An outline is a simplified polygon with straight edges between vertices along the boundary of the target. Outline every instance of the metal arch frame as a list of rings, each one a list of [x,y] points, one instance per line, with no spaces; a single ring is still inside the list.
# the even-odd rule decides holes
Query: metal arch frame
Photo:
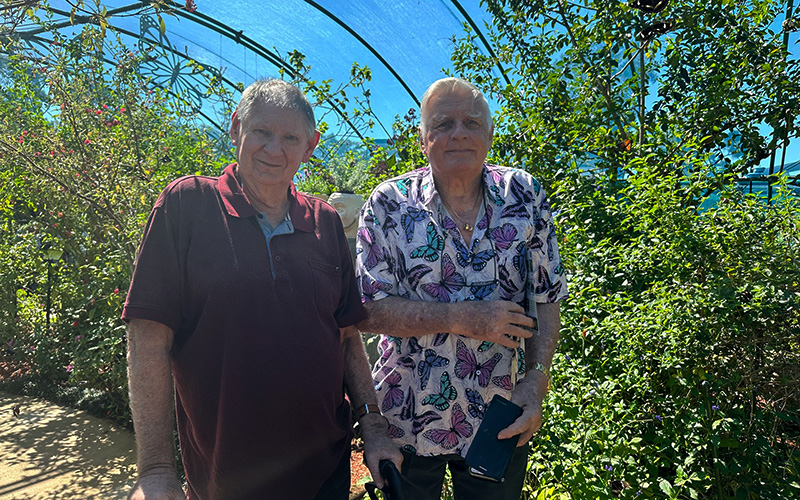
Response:
[[[20,33],[20,38],[41,44],[50,44],[53,40],[37,35],[39,34],[24,33]],[[215,120],[214,120],[201,110],[197,109],[193,111],[195,112],[203,117],[208,123],[212,124],[224,135],[229,132]],[[182,100],[181,96],[169,89],[157,84],[152,84],[156,87],[165,91],[168,95]],[[111,65],[116,64],[116,61],[103,57],[103,61]],[[131,33],[120,29],[119,31],[124,34],[131,36]],[[180,55],[181,54],[173,49],[169,48],[173,53]]]
[[[458,10],[472,28],[477,33],[485,48],[488,52],[490,56],[497,60],[497,66],[507,85],[512,85],[505,70],[482,32],[472,18],[463,7],[458,0],[450,0],[451,2]]]
[[[234,30],[228,26],[200,12],[187,12],[180,3],[170,0],[164,2],[174,9],[173,14],[194,22],[232,40],[256,53],[270,63],[286,72],[293,78],[298,78],[308,84],[308,79],[299,74],[278,55],[272,52],[239,31]],[[401,85],[418,107],[420,102],[405,81],[380,53],[361,36],[339,18],[313,0],[302,0],[307,4],[313,7],[341,27],[373,54]],[[449,0],[479,37],[484,47],[492,58],[498,59],[488,41],[473,19],[458,0]],[[139,1],[107,12],[107,19],[114,15],[149,6],[146,1]],[[331,107],[353,131],[360,139],[364,138],[356,126],[343,116],[343,111],[328,99],[325,99]],[[510,81],[502,64],[498,61],[497,66],[506,83],[510,85]],[[88,16],[76,16],[75,19],[82,23],[93,23],[92,19]],[[47,6],[51,11],[65,17],[69,17],[69,13]],[[61,27],[57,24],[55,28],[66,27],[67,23],[62,23]],[[119,27],[113,26],[115,30],[123,32]],[[32,30],[35,35],[42,30]]]
[[[293,78],[299,79],[316,89],[314,85],[310,84],[308,79],[298,73],[287,63],[276,54],[265,48],[239,31],[235,31],[216,20],[203,14],[185,12],[181,9],[177,9],[174,13],[220,34],[251,50],[275,66],[285,71]],[[361,140],[365,139],[359,128],[343,115],[343,111],[326,97],[325,101]],[[144,2],[137,2],[126,6],[108,11],[108,19],[117,14],[149,6]],[[95,24],[89,15],[75,16],[76,24]],[[135,38],[141,36],[109,23],[113,30]],[[69,18],[70,13],[48,6],[48,10],[65,18]],[[45,29],[35,29],[37,30],[22,31],[19,35],[35,36],[45,31]],[[48,29],[58,29],[73,25],[68,21],[60,23],[55,23]],[[169,50],[180,57],[187,58],[187,56],[170,48]],[[239,88],[228,80],[224,79],[234,90]],[[173,7],[181,7],[176,2],[168,2]],[[161,46],[157,41],[157,45]]]
[[[313,0],[303,0],[310,5],[328,17],[344,29],[374,55],[398,81],[417,105],[419,106],[420,102],[402,78],[386,60],[381,56],[379,52],[375,49],[355,31],[340,19],[336,16]],[[488,53],[495,59],[498,59],[484,35],[472,18],[463,7],[458,0],[449,0],[478,35]],[[498,61],[497,66],[507,84],[510,85],[510,81],[502,64]]]

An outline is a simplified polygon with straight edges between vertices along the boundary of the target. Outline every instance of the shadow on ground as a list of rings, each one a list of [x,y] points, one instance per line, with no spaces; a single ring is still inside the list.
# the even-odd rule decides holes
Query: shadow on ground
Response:
[[[40,400],[0,392],[0,447],[3,451],[0,463],[0,499],[36,500],[53,499],[124,499],[135,478],[135,449],[133,436],[131,432],[108,421],[96,418],[84,412],[61,407]],[[19,414],[15,415],[16,406]]]

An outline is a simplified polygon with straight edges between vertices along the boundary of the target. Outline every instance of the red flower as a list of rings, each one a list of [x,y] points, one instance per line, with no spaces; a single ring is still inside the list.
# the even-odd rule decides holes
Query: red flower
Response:
[[[119,288],[115,288],[114,292],[112,292],[116,295],[120,294],[119,293]]]

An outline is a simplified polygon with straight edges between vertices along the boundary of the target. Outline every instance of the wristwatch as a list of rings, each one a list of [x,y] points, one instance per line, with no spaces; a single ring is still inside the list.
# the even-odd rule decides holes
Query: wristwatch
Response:
[[[366,415],[372,413],[376,413],[380,415],[381,413],[379,406],[377,404],[369,403],[370,404],[365,404],[358,407],[355,411],[355,421],[359,421]]]
[[[537,362],[532,364],[532,365],[528,367],[528,371],[534,371],[532,370],[538,371],[545,375],[547,382],[547,389],[549,390],[550,386],[550,382],[551,378],[550,371],[545,365],[539,362]]]

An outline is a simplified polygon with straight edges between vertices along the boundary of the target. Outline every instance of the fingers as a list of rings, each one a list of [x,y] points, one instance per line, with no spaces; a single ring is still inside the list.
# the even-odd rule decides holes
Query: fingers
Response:
[[[526,429],[531,416],[528,412],[524,412],[520,417],[516,419],[513,423],[498,433],[497,438],[501,440],[508,439],[523,433]]]
[[[380,473],[379,467],[379,463],[380,459],[372,457],[368,458],[365,457],[365,461],[368,469],[369,469],[371,476],[378,489],[382,489],[385,483],[383,478]]]
[[[519,436],[517,447],[521,446],[528,442],[534,434],[538,431],[541,426],[541,415],[532,410],[526,410],[520,417],[507,427],[499,432],[497,436],[500,440],[513,438],[515,436]]]
[[[380,473],[380,461],[385,459],[391,461],[395,464],[399,472],[403,461],[403,457],[394,441],[388,439],[371,449],[365,449],[365,462],[369,470],[374,482],[379,489],[383,488],[385,484],[385,480]]]
[[[520,344],[519,339],[508,335],[501,335],[494,337],[487,337],[487,340],[491,341],[512,349],[517,348]]]

